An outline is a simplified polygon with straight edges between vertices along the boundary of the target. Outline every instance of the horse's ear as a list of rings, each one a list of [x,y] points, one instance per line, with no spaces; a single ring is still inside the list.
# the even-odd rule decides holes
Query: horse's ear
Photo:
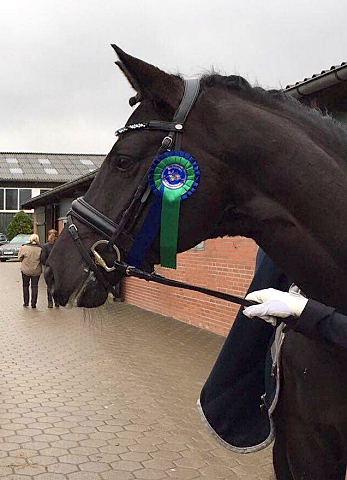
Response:
[[[177,76],[168,74],[156,67],[141,60],[131,56],[126,53],[117,46],[113,44],[111,45],[118,55],[119,61],[115,62],[124,74],[132,86],[136,90],[137,95],[129,100],[132,105],[146,98],[159,102],[164,102],[176,109],[182,97],[184,86],[182,79]]]

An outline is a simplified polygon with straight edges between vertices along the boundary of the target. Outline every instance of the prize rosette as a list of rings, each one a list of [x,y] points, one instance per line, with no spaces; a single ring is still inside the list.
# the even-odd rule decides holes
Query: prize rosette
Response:
[[[161,203],[160,234],[160,257],[161,265],[170,268],[176,268],[176,261],[180,202],[190,197],[195,191],[198,186],[200,177],[200,173],[198,165],[194,158],[189,154],[183,151],[177,150],[164,152],[154,160],[150,168],[148,176],[149,184],[152,191],[158,198]]]

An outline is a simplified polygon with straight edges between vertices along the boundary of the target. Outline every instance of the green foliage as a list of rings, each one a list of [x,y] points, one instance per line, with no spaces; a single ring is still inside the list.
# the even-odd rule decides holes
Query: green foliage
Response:
[[[32,220],[28,214],[23,211],[20,211],[14,215],[7,228],[7,237],[9,241],[14,237],[19,234],[29,234],[33,233],[33,224]]]

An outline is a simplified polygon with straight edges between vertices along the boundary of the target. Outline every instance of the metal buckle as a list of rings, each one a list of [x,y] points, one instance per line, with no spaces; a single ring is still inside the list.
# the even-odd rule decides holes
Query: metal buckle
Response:
[[[171,136],[165,136],[162,142],[162,148],[169,149],[172,143],[173,139]]]
[[[73,223],[72,223],[68,225],[68,229],[70,233],[71,234],[73,239],[75,240],[79,238],[78,230],[75,224]]]
[[[96,251],[96,247],[101,244],[107,244],[110,242],[107,240],[100,240],[98,241],[92,245],[91,249],[90,249],[94,256],[94,259],[95,263],[105,269],[106,272],[111,272],[115,270],[116,268],[115,266],[109,267],[105,261],[100,254]],[[116,253],[117,257],[117,261],[120,261],[120,252],[118,248],[114,243],[113,245],[113,249]]]

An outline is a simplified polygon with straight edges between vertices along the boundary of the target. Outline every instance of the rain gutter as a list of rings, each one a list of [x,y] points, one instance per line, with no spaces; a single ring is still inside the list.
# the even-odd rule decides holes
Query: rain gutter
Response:
[[[347,64],[345,64],[340,66],[331,68],[332,69],[314,77],[285,88],[283,93],[288,93],[296,98],[299,98],[303,96],[307,96],[347,80]]]

